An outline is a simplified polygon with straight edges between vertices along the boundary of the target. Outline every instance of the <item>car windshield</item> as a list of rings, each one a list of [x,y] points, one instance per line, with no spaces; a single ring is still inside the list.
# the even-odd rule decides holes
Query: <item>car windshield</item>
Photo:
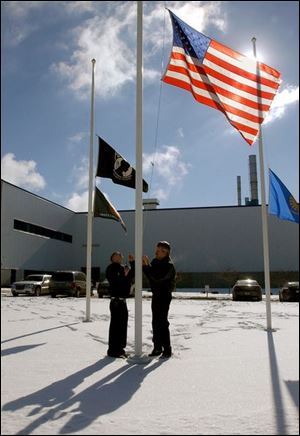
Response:
[[[43,275],[28,275],[25,279],[25,280],[30,281],[43,281]]]
[[[57,272],[52,275],[52,280],[57,281],[73,281],[73,274],[70,272]]]
[[[257,281],[249,279],[247,280],[241,280],[237,281],[237,285],[245,286],[249,285],[248,286],[252,285],[251,286],[255,285],[254,286],[258,285]]]

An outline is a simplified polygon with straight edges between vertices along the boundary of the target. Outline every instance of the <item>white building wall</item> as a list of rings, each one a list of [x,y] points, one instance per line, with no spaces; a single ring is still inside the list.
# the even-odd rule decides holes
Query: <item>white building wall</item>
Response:
[[[19,231],[14,229],[14,219],[27,222],[58,231],[70,234],[74,234],[74,212],[48,201],[22,189],[16,187],[3,181],[2,187],[1,222],[1,269],[20,269],[53,270],[62,268],[71,268],[74,262],[72,244],[70,243],[48,238]]]
[[[157,241],[168,240],[172,247],[172,255],[178,272],[187,272],[263,271],[263,255],[261,221],[261,210],[259,206],[171,209],[158,209],[144,211],[144,252],[152,259]],[[1,261],[2,269],[34,269],[39,270],[80,269],[86,265],[86,214],[76,213],[5,182],[2,185],[2,198]],[[126,257],[130,253],[134,253],[134,211],[120,211],[128,230],[127,236],[118,222],[101,218],[95,218],[93,226],[93,243],[92,266],[101,268],[102,273],[108,264],[111,253],[117,250],[123,252]],[[299,271],[299,225],[269,216],[270,266],[271,271]],[[73,238],[72,244],[25,233],[13,230],[13,219],[18,219],[66,233],[71,234]]]
[[[168,240],[172,247],[172,256],[178,271],[185,272],[263,271],[263,250],[262,239],[261,210],[260,206],[199,208],[183,209],[158,209],[144,212],[144,251],[149,257],[153,257],[156,243],[160,240]],[[93,250],[93,266],[101,266],[101,271],[109,261],[110,254],[116,250],[122,251],[126,256],[134,251],[134,211],[120,212],[128,228],[128,235],[125,234],[121,226],[115,222],[98,218],[94,220],[94,233],[93,241],[96,246]],[[299,271],[299,225],[281,220],[269,215],[270,271]],[[81,219],[79,214],[76,219]]]

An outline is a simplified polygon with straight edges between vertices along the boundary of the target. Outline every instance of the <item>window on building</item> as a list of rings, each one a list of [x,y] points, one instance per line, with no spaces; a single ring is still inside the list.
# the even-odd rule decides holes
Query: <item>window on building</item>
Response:
[[[30,223],[22,221],[15,219],[14,222],[14,229],[33,234],[53,239],[60,240],[66,242],[72,243],[72,235],[50,229]]]

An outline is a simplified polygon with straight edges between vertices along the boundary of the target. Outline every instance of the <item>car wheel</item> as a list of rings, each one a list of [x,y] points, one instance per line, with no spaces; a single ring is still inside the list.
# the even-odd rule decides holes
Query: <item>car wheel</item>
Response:
[[[12,292],[12,295],[15,297],[19,296],[18,295],[18,293],[14,292]]]
[[[55,293],[51,293],[51,297],[54,298],[56,297],[56,294]]]
[[[104,296],[104,294],[98,292],[98,298],[103,298]]]
[[[39,297],[41,294],[41,287],[39,286],[37,286],[35,290],[35,296]]]

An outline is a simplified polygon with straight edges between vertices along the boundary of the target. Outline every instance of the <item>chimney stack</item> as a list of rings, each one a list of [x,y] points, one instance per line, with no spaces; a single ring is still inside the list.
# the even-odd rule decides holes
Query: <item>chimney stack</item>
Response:
[[[237,176],[237,192],[238,206],[241,206],[241,176]]]
[[[251,201],[251,205],[258,205],[258,191],[257,172],[256,155],[250,155],[249,158],[249,171],[250,183]]]

